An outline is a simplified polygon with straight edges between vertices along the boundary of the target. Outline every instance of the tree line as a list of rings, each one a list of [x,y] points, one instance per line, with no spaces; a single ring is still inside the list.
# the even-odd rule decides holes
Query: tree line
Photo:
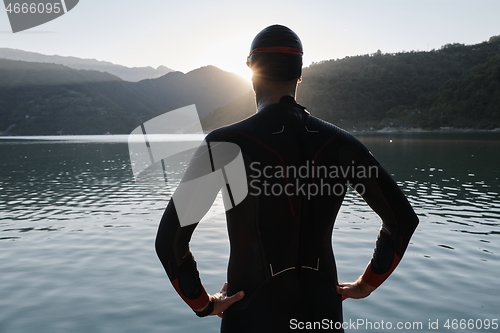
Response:
[[[314,63],[303,70],[303,79],[298,88],[297,101],[308,109],[313,115],[349,130],[375,130],[388,127],[397,128],[412,128],[437,129],[444,127],[483,129],[500,128],[500,78],[499,74],[500,48],[500,36],[494,36],[488,41],[473,45],[448,44],[436,50],[426,51],[418,51],[384,54],[379,49],[376,53]],[[216,128],[242,119],[255,113],[255,103],[249,94],[226,106],[216,110],[204,120],[206,128]]]

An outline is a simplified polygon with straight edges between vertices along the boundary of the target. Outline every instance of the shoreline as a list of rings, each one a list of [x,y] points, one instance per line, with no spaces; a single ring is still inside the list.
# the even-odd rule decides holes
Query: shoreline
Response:
[[[389,133],[489,133],[487,132],[496,133],[500,133],[500,128],[490,129],[459,128],[447,127],[443,127],[439,129],[406,128],[399,127],[395,128],[390,127],[378,130],[364,130],[350,129],[342,128],[351,133],[355,133],[359,134],[362,133],[366,134]],[[131,134],[81,134],[75,135],[71,134],[63,135],[16,135],[0,133],[0,139],[21,139],[50,138],[53,140],[61,139],[71,137],[104,137],[113,138],[129,136]],[[180,134],[181,135],[192,135],[192,133]],[[202,134],[205,135],[211,132],[209,131]]]
[[[364,133],[368,134],[383,133],[486,133],[490,132],[495,133],[500,133],[500,128],[490,129],[483,129],[465,128],[443,127],[439,129],[433,129],[411,128],[400,128],[402,127],[394,128],[386,128],[379,130],[359,130],[353,129],[348,131],[352,133]]]

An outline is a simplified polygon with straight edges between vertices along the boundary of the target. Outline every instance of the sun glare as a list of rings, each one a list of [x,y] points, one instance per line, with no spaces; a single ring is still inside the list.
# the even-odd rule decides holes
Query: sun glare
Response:
[[[237,35],[235,36],[231,36],[216,43],[206,50],[205,54],[203,56],[206,63],[217,67],[223,70],[237,74],[250,82],[252,74],[251,70],[246,65],[246,59],[248,55],[251,42],[253,38],[252,34],[248,36],[242,35]]]

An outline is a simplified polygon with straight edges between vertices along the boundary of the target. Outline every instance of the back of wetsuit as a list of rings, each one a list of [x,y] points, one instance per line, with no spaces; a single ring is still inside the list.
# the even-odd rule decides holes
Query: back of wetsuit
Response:
[[[250,332],[278,332],[287,331],[293,319],[302,322],[328,319],[342,322],[341,297],[334,291],[337,280],[333,255],[331,248],[331,234],[335,217],[343,197],[343,190],[340,197],[329,197],[334,200],[321,210],[314,208],[322,204],[309,195],[313,154],[316,149],[309,136],[314,133],[307,131],[308,113],[291,99],[283,98],[280,104],[262,109],[253,119],[235,126],[236,133],[242,133],[242,139],[237,141],[244,153],[249,183],[249,194],[246,200],[233,209],[227,212],[228,226],[232,249],[228,267],[229,295],[241,289],[248,293],[245,298],[226,311],[222,324],[222,331],[235,332],[236,327],[244,327]],[[258,131],[250,130],[259,123]]]
[[[410,205],[391,177],[383,170],[364,145],[347,132],[311,116],[290,97],[283,97],[279,104],[270,105],[243,121],[214,131],[207,136],[206,142],[231,142],[240,146],[245,165],[249,194],[242,202],[226,212],[231,251],[228,267],[228,296],[244,289],[245,297],[225,311],[220,332],[284,332],[293,328],[293,322],[316,322],[321,321],[342,322],[341,296],[336,293],[337,277],[331,239],[334,223],[348,186],[354,187],[382,219],[383,223],[372,260],[364,275],[365,281],[376,287],[388,277],[401,258],[418,221]],[[192,308],[203,306],[208,299],[201,283],[188,243],[195,225],[180,228],[172,201],[166,210],[159,229],[157,241],[158,254],[176,290]]]

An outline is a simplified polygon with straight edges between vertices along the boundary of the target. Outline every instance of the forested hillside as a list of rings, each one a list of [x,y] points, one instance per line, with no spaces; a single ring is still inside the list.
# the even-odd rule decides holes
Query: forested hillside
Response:
[[[315,63],[303,70],[303,82],[299,85],[297,101],[306,107],[312,114],[349,130],[373,130],[385,128],[413,128],[436,129],[447,127],[482,129],[500,128],[500,35],[476,45],[448,44],[438,50],[405,52],[385,55],[380,50],[372,54]],[[172,72],[156,79],[128,82],[108,73],[89,70],[77,70],[61,65],[0,59],[0,135],[100,134],[126,134],[141,123],[163,112],[196,103],[205,131],[235,122],[256,112],[255,101],[248,82],[235,74],[226,72],[210,65],[188,73]]]
[[[415,109],[409,111],[415,119],[405,116],[418,126],[430,128],[446,127],[490,129],[495,128],[500,128],[500,55],[490,60],[486,63],[474,67],[462,75],[460,79],[450,79],[442,86],[437,94],[429,94],[418,100],[417,104]]]
[[[436,129],[446,126],[466,128],[500,128],[500,106],[498,102],[500,91],[500,77],[495,74],[498,70],[498,55],[500,55],[500,37],[496,36],[487,41],[476,45],[448,44],[439,49],[426,52],[415,51],[392,54],[384,54],[379,51],[373,54],[326,61],[314,64],[303,70],[303,82],[298,85],[297,101],[306,107],[314,115],[348,129],[379,129],[385,127],[418,127]],[[255,103],[242,96],[240,103],[233,102],[230,106],[217,109],[211,119],[207,119],[207,127],[218,127],[224,124],[209,121],[213,119],[229,119],[233,122],[237,113],[240,119],[250,116],[249,108],[255,110]]]

